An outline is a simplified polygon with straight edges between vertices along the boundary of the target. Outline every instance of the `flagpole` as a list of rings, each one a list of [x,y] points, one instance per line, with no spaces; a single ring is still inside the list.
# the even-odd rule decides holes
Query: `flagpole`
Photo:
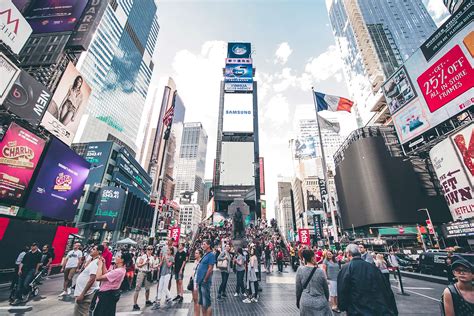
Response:
[[[339,241],[337,230],[336,222],[334,213],[331,206],[332,199],[331,196],[331,191],[328,184],[328,177],[326,159],[325,155],[324,150],[323,140],[320,126],[320,122],[318,112],[318,108],[317,101],[315,95],[314,87],[312,87],[313,101],[315,106],[317,122],[319,138],[320,140],[320,145],[322,157],[322,163],[324,179],[326,184],[328,201],[327,202],[327,206],[330,212],[331,216],[333,234],[334,238],[334,243]]]

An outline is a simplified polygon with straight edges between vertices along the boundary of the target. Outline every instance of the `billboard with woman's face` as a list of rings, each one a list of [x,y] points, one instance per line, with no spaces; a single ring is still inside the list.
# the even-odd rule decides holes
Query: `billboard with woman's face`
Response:
[[[41,125],[69,146],[72,142],[78,127],[80,119],[88,102],[89,97],[91,93],[91,89],[81,74],[72,63],[69,63],[57,87],[47,111],[44,116]]]

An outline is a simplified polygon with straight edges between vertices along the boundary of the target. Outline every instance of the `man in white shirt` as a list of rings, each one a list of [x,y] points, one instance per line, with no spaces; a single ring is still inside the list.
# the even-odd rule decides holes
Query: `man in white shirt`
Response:
[[[154,304],[149,300],[150,289],[152,284],[152,271],[158,266],[154,259],[153,252],[153,246],[149,245],[146,249],[146,253],[139,257],[138,257],[136,265],[139,271],[137,277],[136,282],[136,286],[134,296],[134,301],[133,310],[136,311],[141,310],[137,303],[139,293],[141,289],[142,283],[145,282],[145,295],[146,301],[145,305],[150,306]]]
[[[67,255],[63,261],[61,272],[64,272],[64,277],[63,292],[58,296],[60,297],[71,294],[71,290],[72,280],[81,262],[83,255],[82,251],[80,249],[81,244],[78,242],[76,242],[73,247],[72,251],[69,251]]]
[[[93,296],[95,290],[99,288],[100,283],[96,280],[96,276],[98,268],[98,261],[101,260],[101,255],[104,249],[103,245],[95,245],[90,252],[91,258],[90,262],[79,275],[77,279],[74,293],[74,297],[76,298],[74,310],[74,316],[89,316],[89,309]]]

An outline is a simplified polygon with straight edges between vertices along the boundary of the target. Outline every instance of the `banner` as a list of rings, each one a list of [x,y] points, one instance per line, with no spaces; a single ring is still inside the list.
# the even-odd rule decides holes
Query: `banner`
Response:
[[[53,94],[42,84],[32,77],[25,71],[21,70],[21,71],[7,96],[7,97],[2,106],[4,109],[14,114],[20,118],[25,120],[30,124],[35,127],[39,125],[50,102]]]
[[[263,157],[259,157],[259,171],[260,189],[260,195],[265,195],[265,180],[264,163],[264,159]]]
[[[441,185],[444,196],[454,220],[462,220],[474,217],[474,201],[473,194],[474,172],[474,165],[472,155],[474,148],[474,123],[468,124],[468,126],[454,134],[434,147],[430,152],[430,157],[434,168]]]
[[[181,230],[179,226],[172,226],[174,227],[170,227],[169,231],[168,238],[173,238],[174,240],[173,246],[178,246],[180,237],[180,230]]]
[[[470,237],[474,236],[474,219],[471,218],[471,219],[455,222],[443,225],[442,224],[442,228],[443,234],[447,237],[445,238],[466,237]]]
[[[30,193],[25,207],[30,210],[37,212],[47,217],[56,219],[71,220],[74,218],[78,205],[89,171],[90,164],[61,142],[53,137],[51,140],[37,176]]]
[[[101,223],[94,223],[94,229],[104,229],[108,231],[113,231],[117,226],[118,221],[124,205],[126,193],[122,188],[118,187],[111,186],[107,186],[100,189],[100,192],[98,200],[96,203],[96,207],[94,215],[94,220]]]
[[[0,200],[4,201],[7,200],[14,202],[21,203],[34,172],[37,166],[45,145],[45,141],[34,134],[12,122],[5,135],[0,143]]]
[[[16,79],[20,73],[20,69],[12,62],[2,53],[0,51],[0,78],[3,78],[0,81],[0,105],[3,104],[4,100],[7,98],[8,94]]]
[[[326,183],[324,179],[318,178],[318,184],[320,192],[320,194],[322,198],[326,195],[328,194],[326,186]]]
[[[65,144],[70,145],[78,128],[80,119],[88,102],[89,97],[91,93],[91,89],[81,74],[72,63],[69,63],[55,91],[51,102],[45,114],[41,124],[43,126],[55,136],[62,140]]]
[[[310,229],[305,229],[299,228],[298,231],[299,242],[304,245],[310,245],[311,243],[310,235],[309,230]]]
[[[441,26],[403,65],[383,84],[382,88],[394,122],[401,144],[419,141],[424,133],[463,111],[471,107],[474,103],[474,44],[473,19],[472,10],[474,3],[470,2],[465,5]]]
[[[21,50],[26,43],[32,32],[32,28],[31,27],[20,12],[11,1],[7,0],[2,0],[0,3],[0,40],[8,46],[15,54],[19,54]]]
[[[316,242],[324,239],[323,232],[322,228],[321,215],[314,214],[313,217],[313,221],[314,231],[315,233],[314,238]]]

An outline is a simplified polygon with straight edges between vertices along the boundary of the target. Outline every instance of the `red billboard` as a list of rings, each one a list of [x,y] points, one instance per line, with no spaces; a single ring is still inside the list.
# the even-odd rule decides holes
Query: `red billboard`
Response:
[[[45,145],[45,141],[34,134],[14,123],[12,123],[6,133],[0,144],[0,199],[15,202],[21,202],[42,153]]]
[[[299,242],[304,245],[310,245],[311,243],[311,241],[309,229],[305,229],[299,228],[298,231]]]
[[[259,159],[259,168],[260,190],[260,195],[265,195],[265,180],[264,163],[264,159],[265,158],[261,157]]]
[[[179,244],[180,234],[180,227],[178,226],[177,226],[170,227],[169,232],[168,238],[169,237],[174,239],[174,246],[177,246]]]

